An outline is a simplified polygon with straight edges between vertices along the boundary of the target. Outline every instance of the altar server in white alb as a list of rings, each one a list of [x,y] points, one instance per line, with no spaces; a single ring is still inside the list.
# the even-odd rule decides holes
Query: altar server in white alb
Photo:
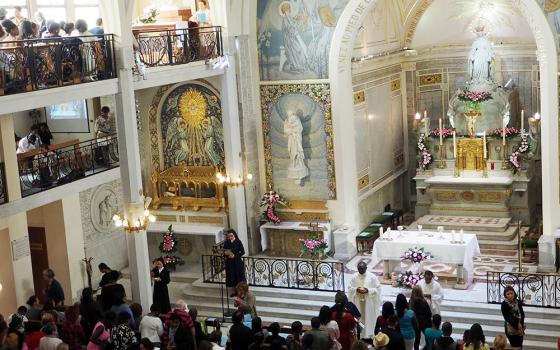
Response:
[[[432,315],[438,314],[441,315],[441,304],[443,300],[444,296],[443,289],[439,283],[433,279],[434,275],[432,271],[426,270],[424,275],[424,279],[417,284],[421,287],[426,300],[431,307]]]
[[[361,333],[361,337],[364,338],[373,337],[376,320],[380,313],[381,299],[381,285],[376,275],[367,271],[367,266],[365,262],[361,261],[357,266],[358,272],[352,276],[349,286],[348,291],[349,300],[357,306],[362,316],[361,321],[365,327]]]

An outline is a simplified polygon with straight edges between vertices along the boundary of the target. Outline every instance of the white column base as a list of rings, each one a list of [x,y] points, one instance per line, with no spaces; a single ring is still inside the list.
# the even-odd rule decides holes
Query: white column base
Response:
[[[149,257],[146,231],[140,231],[136,233],[126,233],[131,281],[132,296],[127,296],[128,299],[132,299],[140,304],[143,310],[149,310],[152,303],[152,291],[150,271],[151,263]]]
[[[556,260],[556,249],[555,244],[556,238],[551,235],[543,235],[538,239],[539,259],[538,272],[556,272],[556,268],[555,264]]]
[[[335,250],[334,258],[344,261],[347,261],[351,259],[357,254],[357,250],[355,244],[352,240],[354,239],[355,235],[355,229],[350,226],[342,226],[333,232],[334,244],[334,252]]]

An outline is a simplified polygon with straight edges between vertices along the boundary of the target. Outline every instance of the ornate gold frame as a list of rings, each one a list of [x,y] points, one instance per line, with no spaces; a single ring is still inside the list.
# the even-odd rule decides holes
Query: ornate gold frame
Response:
[[[320,103],[321,110],[324,113],[325,123],[324,129],[327,136],[326,144],[327,152],[328,172],[329,186],[328,190],[329,194],[328,199],[336,199],[336,185],[334,155],[333,138],[334,138],[332,124],[331,99],[330,84],[275,84],[273,85],[262,85],[260,93],[261,99],[262,121],[264,144],[264,150],[266,170],[266,182],[267,188],[273,188],[272,173],[273,169],[272,164],[271,145],[269,137],[270,128],[269,121],[271,109],[278,99],[287,94],[292,93],[297,93],[305,95]]]

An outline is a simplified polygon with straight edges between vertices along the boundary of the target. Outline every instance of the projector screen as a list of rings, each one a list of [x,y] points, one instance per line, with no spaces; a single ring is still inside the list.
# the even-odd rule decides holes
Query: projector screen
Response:
[[[85,99],[54,105],[45,106],[47,123],[51,132],[64,133],[89,133],[89,125],[87,103]]]

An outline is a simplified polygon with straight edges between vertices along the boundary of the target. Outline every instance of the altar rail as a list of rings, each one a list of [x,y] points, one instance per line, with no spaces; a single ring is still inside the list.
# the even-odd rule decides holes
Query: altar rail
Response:
[[[5,166],[3,162],[0,162],[0,204],[3,204],[8,202],[8,194],[5,176]]]
[[[75,139],[64,143],[52,145],[45,149],[38,149],[18,154],[19,173],[22,195],[24,197],[89,176],[117,167],[119,161],[118,144],[116,135],[79,142]]]
[[[487,302],[493,304],[499,304],[504,300],[503,291],[506,286],[512,286],[516,292],[518,296],[523,302],[525,306],[543,307],[552,308],[560,308],[560,274],[504,272],[492,271],[487,271]]]
[[[212,27],[198,27],[169,30],[152,30],[135,33],[135,37],[136,41],[134,47],[136,59],[136,66],[140,62],[147,67],[164,66],[182,64],[198,61],[202,61],[215,58],[223,54],[221,26],[214,26]]]
[[[335,292],[341,290],[345,290],[344,271],[344,266],[342,262],[336,261],[331,261],[262,257],[247,256],[242,258],[245,266],[245,271],[247,282],[250,286],[322,291],[328,291]],[[203,279],[205,283],[214,283],[221,284],[225,283],[225,264],[224,257],[220,255],[202,255]]]
[[[23,40],[13,41],[3,41],[0,47],[0,95],[21,93],[95,81],[116,78],[114,50],[114,39],[112,34],[105,35]]]

